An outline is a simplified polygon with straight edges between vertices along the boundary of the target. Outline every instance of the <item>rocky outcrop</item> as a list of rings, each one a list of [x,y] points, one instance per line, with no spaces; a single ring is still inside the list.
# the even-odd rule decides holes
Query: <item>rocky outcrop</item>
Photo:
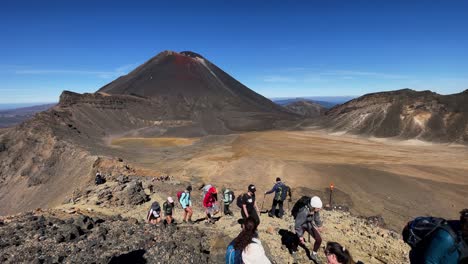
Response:
[[[403,139],[418,139],[436,142],[453,142],[466,144],[468,140],[468,96],[467,92],[450,95],[441,95],[428,91],[419,92],[407,89],[397,91],[368,94],[333,108],[328,111],[322,125],[336,131],[343,131],[356,134],[379,137],[395,137]]]
[[[14,218],[0,224],[0,262],[5,263],[130,263],[175,263],[217,263],[210,260],[209,244],[203,242],[205,234],[196,228],[157,228],[138,221],[120,217],[91,217],[83,215],[75,216],[71,218],[39,215],[29,213]]]

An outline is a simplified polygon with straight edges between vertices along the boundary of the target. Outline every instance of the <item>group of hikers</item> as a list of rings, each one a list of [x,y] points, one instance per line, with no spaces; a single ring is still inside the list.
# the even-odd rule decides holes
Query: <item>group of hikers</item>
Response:
[[[468,208],[460,212],[460,219],[455,221],[447,221],[441,218],[429,217],[419,217],[408,223],[403,232],[403,240],[411,246],[410,257],[410,263],[445,264],[459,263],[468,264]],[[254,263],[258,264],[271,263],[265,253],[257,230],[260,223],[260,212],[256,200],[256,185],[250,184],[245,192],[236,199],[233,191],[227,188],[222,189],[221,193],[224,215],[233,216],[230,206],[234,200],[240,209],[242,218],[240,221],[242,229],[238,236],[229,244],[226,253],[226,263],[233,264],[243,263],[245,264]],[[307,232],[314,240],[311,254],[308,254],[309,259],[316,263],[320,263],[318,256],[322,241],[323,223],[320,216],[320,212],[323,206],[322,200],[317,196],[309,197],[304,195],[293,206],[291,214],[294,219],[294,228],[297,244],[307,250],[304,236]],[[271,209],[267,211],[269,216],[281,218],[285,215],[283,204],[287,197],[291,200],[291,189],[278,177],[272,189],[264,193],[265,196],[274,193]],[[203,206],[205,210],[205,224],[212,224],[216,222],[214,216],[220,212],[217,187],[209,184],[204,184],[198,189],[202,191]],[[348,249],[336,242],[328,242],[324,248],[323,252],[328,264],[346,264],[363,263],[354,261]],[[188,186],[185,190],[177,193],[177,198],[183,210],[183,223],[194,224],[192,217],[193,213],[191,197],[192,186]],[[158,225],[162,220],[161,209],[158,202],[153,202],[147,216],[147,222]],[[164,202],[162,210],[165,216],[164,223],[169,225],[175,223],[172,216],[175,205],[171,196]],[[291,252],[296,262],[297,247]]]

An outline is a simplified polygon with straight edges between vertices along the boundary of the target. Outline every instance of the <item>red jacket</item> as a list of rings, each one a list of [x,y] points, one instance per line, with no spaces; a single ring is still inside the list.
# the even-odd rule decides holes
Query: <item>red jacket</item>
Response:
[[[203,200],[203,205],[205,208],[212,207],[215,203],[217,201],[216,199],[217,191],[215,187],[211,187],[206,194]]]

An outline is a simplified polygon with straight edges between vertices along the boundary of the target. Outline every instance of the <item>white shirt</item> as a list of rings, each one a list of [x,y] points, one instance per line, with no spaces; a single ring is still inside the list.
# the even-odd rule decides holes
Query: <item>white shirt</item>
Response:
[[[242,253],[242,259],[245,264],[271,264],[270,260],[266,257],[265,252],[260,240],[256,238],[253,238],[251,243],[246,247]]]

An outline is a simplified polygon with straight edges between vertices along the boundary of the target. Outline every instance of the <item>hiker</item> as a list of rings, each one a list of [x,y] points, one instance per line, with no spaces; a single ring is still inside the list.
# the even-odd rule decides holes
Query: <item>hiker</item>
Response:
[[[158,202],[156,201],[152,203],[152,204],[149,211],[148,210],[147,219],[146,217],[147,222],[154,225],[158,225],[160,223],[161,219],[161,208]]]
[[[179,201],[181,205],[184,210],[183,222],[193,224],[193,222],[191,218],[193,214],[191,198],[192,185],[189,185],[184,192],[181,193]]]
[[[165,218],[167,224],[170,225],[173,223],[173,218],[172,216],[175,205],[174,206],[174,201],[172,197],[168,197],[167,199],[168,200],[164,202],[163,206],[164,214],[166,218],[166,220]]]
[[[231,190],[227,188],[223,188],[222,191],[223,195],[224,209],[224,214],[227,215],[233,216],[233,212],[229,209],[231,203],[234,201],[235,197],[234,192]]]
[[[105,179],[99,171],[96,173],[95,180],[95,184],[98,185],[103,184],[107,181]]]
[[[304,198],[309,198],[305,196],[296,203],[301,203],[304,205],[295,212],[296,204],[293,208],[293,212],[292,213],[295,218],[295,228],[296,234],[299,238],[301,244],[305,246],[304,231],[308,232],[315,240],[312,253],[311,258],[315,263],[320,263],[317,257],[317,253],[320,247],[322,240],[320,233],[322,228],[322,223],[319,212],[322,207],[322,203],[321,199],[317,196],[311,197],[309,203],[303,202]]]
[[[355,262],[352,257],[348,249],[336,242],[328,242],[324,250],[325,256],[326,254],[327,262],[329,264],[363,264],[361,261]]]
[[[258,238],[257,226],[255,218],[249,217],[245,219],[242,231],[240,233],[228,246],[225,258],[226,260],[226,264],[267,264],[271,263],[267,257],[264,249],[261,242]]]
[[[248,218],[248,217],[252,217],[254,219],[257,226],[260,224],[259,211],[256,201],[255,195],[256,189],[255,185],[251,184],[248,187],[248,192],[239,197],[238,196],[237,204],[241,209],[241,214],[244,220]]]
[[[460,220],[446,220],[441,218],[431,217],[419,217],[408,223],[402,233],[404,241],[411,246],[411,250],[409,256],[411,263],[449,264],[464,263],[468,263],[468,209],[465,209],[460,212]]]
[[[275,195],[273,199],[272,206],[271,210],[267,213],[270,217],[274,217],[276,213],[275,214],[277,205],[279,208],[278,218],[282,218],[284,214],[283,204],[284,200],[286,200],[288,192],[289,187],[284,184],[279,177],[276,177],[276,182],[272,189],[269,191],[265,192],[265,195],[271,194],[271,193],[275,192]]]
[[[206,193],[203,200],[203,205],[205,209],[206,215],[206,222],[204,223],[210,223],[212,224],[216,221],[211,217],[219,212],[218,207],[219,209],[218,202],[217,193],[217,189],[213,186],[210,185],[210,187]]]

